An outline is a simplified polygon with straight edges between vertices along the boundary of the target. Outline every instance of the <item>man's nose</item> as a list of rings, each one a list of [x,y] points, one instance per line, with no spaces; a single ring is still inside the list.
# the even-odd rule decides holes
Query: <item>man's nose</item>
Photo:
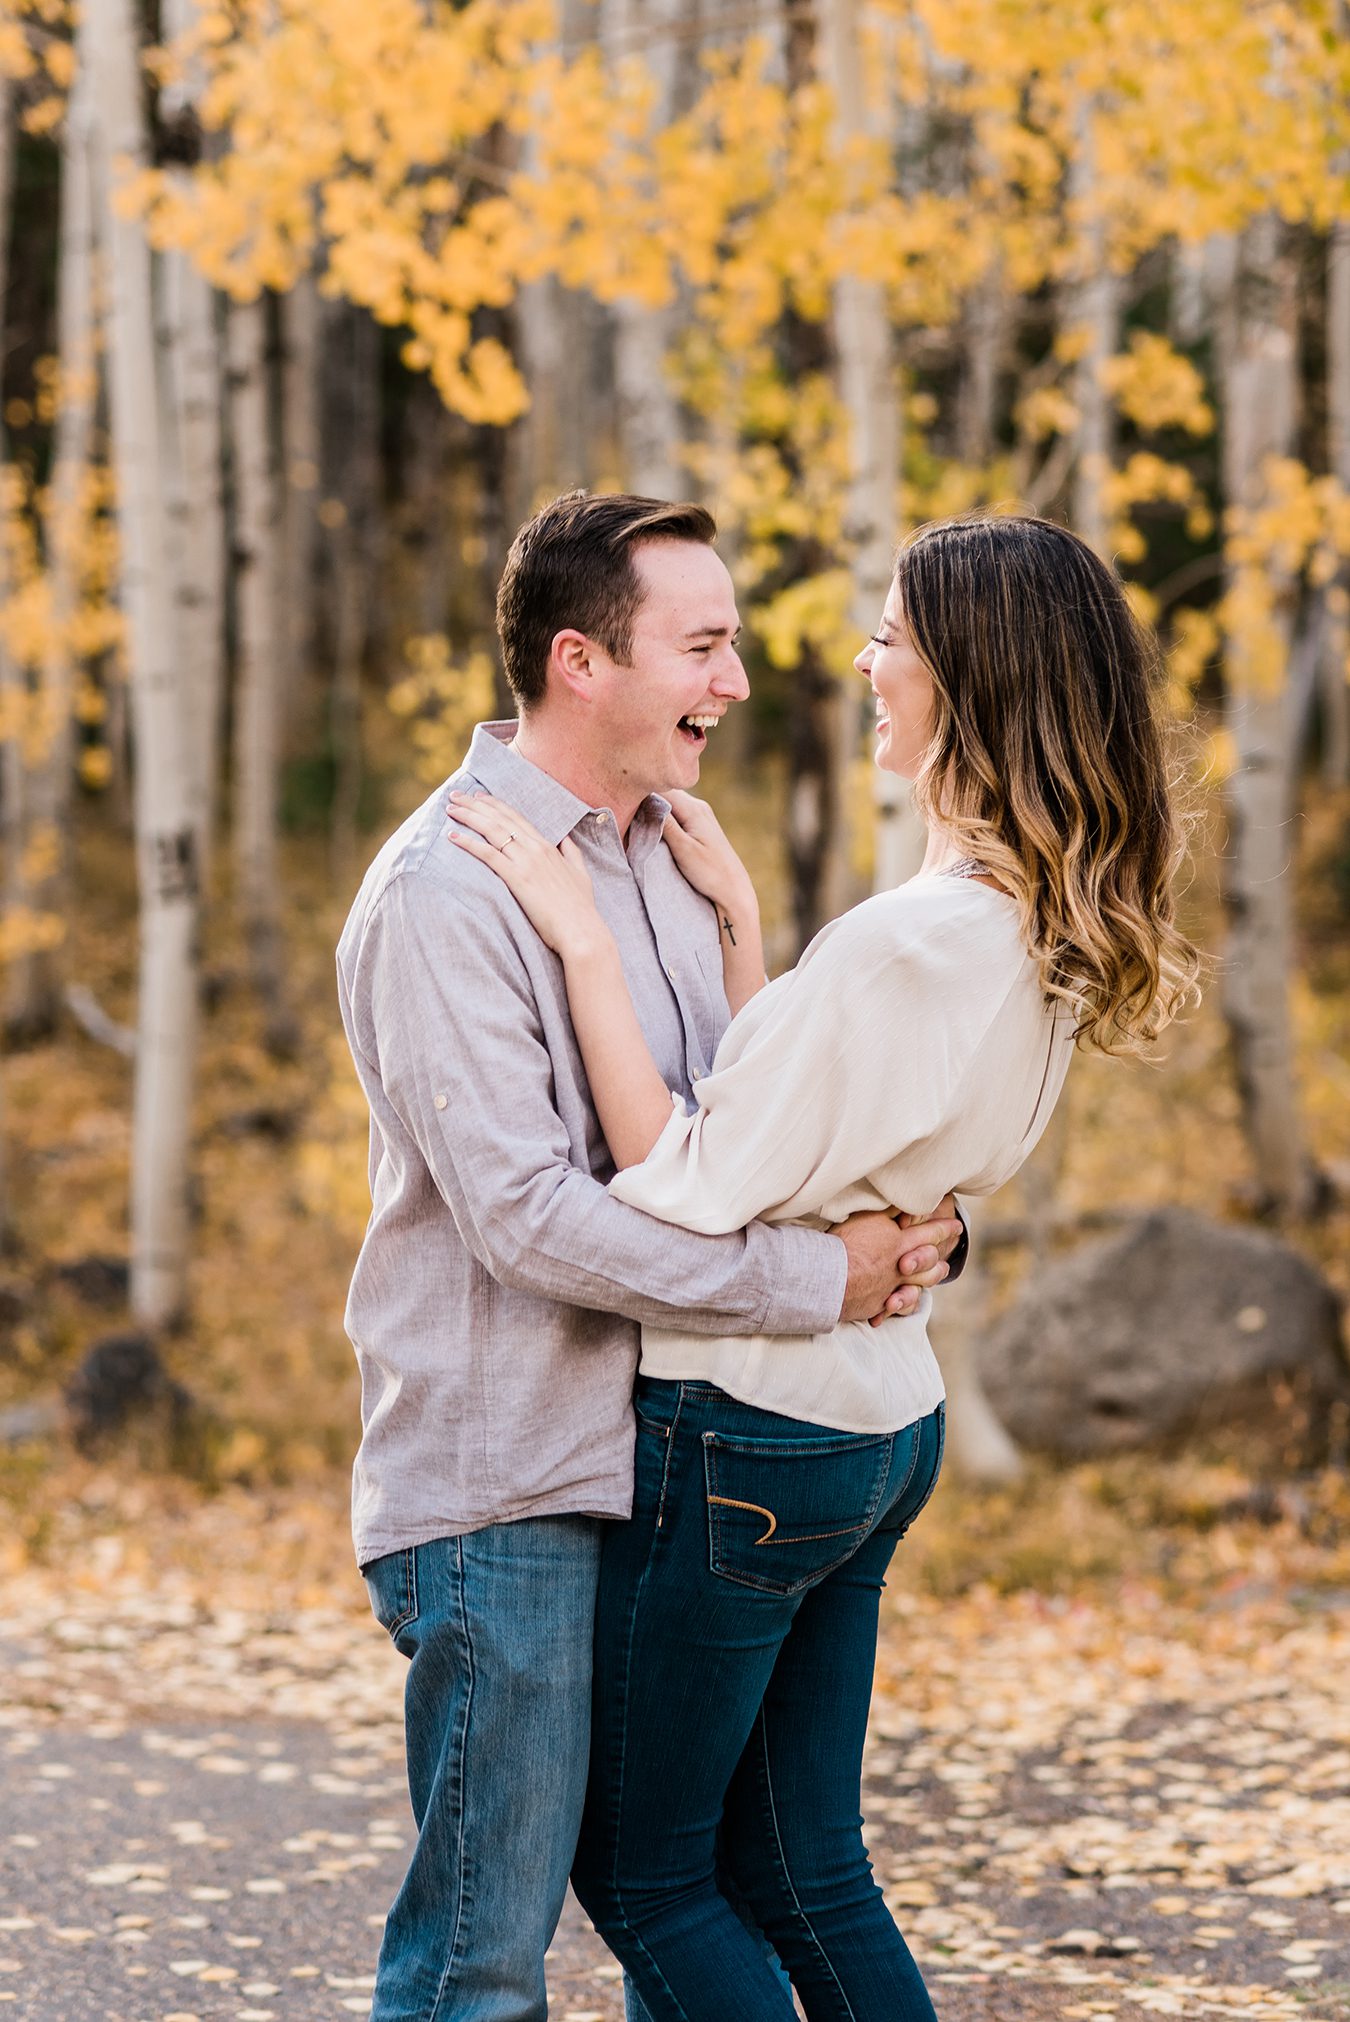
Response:
[[[743,700],[749,697],[749,684],[743,665],[738,654],[732,649],[726,660],[721,664],[711,685],[716,693],[730,700]]]

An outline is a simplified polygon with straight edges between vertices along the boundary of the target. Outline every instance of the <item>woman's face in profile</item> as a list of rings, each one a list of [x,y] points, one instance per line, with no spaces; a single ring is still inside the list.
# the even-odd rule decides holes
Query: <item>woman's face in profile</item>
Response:
[[[875,761],[879,767],[907,778],[915,777],[933,729],[933,681],[927,666],[909,638],[896,586],[893,582],[877,632],[855,657],[854,667],[868,679],[875,696],[877,715]]]

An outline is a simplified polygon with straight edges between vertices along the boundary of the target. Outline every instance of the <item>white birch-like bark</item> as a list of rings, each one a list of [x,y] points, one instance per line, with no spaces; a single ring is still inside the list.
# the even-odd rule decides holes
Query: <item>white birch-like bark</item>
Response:
[[[170,524],[175,572],[175,622],[185,678],[191,689],[190,720],[195,799],[201,824],[199,859],[205,874],[212,857],[219,786],[225,678],[226,568],[222,423],[224,381],[215,293],[184,254],[162,256],[161,395],[164,402],[164,433],[173,450]]]
[[[1168,320],[1172,337],[1179,346],[1187,348],[1199,342],[1206,332],[1209,307],[1209,256],[1207,243],[1179,243],[1172,248]]]
[[[306,701],[315,662],[316,577],[320,548],[318,509],[320,494],[322,374],[321,370],[322,304],[315,275],[307,272],[281,300],[282,362],[283,555],[280,575],[285,588],[285,666],[282,687],[283,730],[295,736],[308,721]]]
[[[973,1210],[970,1202],[961,1203],[970,1233],[971,1249],[964,1271],[956,1282],[935,1294],[930,1329],[948,1393],[948,1443],[954,1469],[961,1478],[981,1486],[993,1487],[1017,1480],[1025,1470],[1021,1453],[990,1404],[979,1370],[978,1342],[990,1323],[993,1300],[990,1275],[984,1267],[979,1245],[985,1204]]]
[[[5,909],[15,904],[14,890],[22,875],[18,868],[22,853],[21,814],[21,743],[16,722],[9,738],[0,742],[0,847],[3,851],[6,884]],[[13,175],[13,85],[7,77],[0,77],[0,236],[6,243],[0,254],[0,312],[5,304],[6,263]],[[0,1242],[10,1231],[10,1211],[7,1146],[4,1128],[3,1099],[0,1095]],[[17,670],[0,638],[0,712],[8,712],[19,699]],[[3,409],[4,318],[0,313],[0,415]],[[0,604],[8,596],[8,571],[0,554]],[[3,427],[0,423],[0,463],[3,459]],[[5,966],[0,958],[0,976]]]
[[[513,429],[510,457],[514,520],[528,518],[549,496],[589,484],[595,475],[599,432],[596,427],[592,364],[596,327],[605,311],[552,276],[523,285],[514,302],[516,360],[530,394],[530,407]],[[571,54],[597,37],[596,12],[587,0],[562,0],[559,25],[562,48]],[[525,174],[537,172],[537,148],[528,129],[521,142],[520,165]]]
[[[1074,368],[1074,400],[1079,414],[1071,512],[1074,529],[1104,558],[1109,553],[1109,523],[1104,487],[1112,466],[1115,445],[1114,408],[1103,378],[1103,369],[1119,349],[1121,324],[1121,282],[1108,264],[1105,226],[1094,206],[1095,184],[1091,106],[1083,108],[1070,176],[1070,197],[1080,212],[1078,271],[1068,294],[1065,320],[1085,345]]]
[[[562,290],[552,276],[523,285],[514,304],[517,362],[529,392],[530,406],[512,430],[513,516],[518,523],[529,517],[549,494],[562,488],[561,406],[562,402],[564,333],[561,309]]]
[[[169,514],[174,550],[176,628],[185,674],[193,689],[190,728],[193,739],[194,793],[200,814],[199,860],[205,877],[212,860],[218,802],[226,668],[227,536],[225,522],[223,417],[225,386],[216,293],[186,254],[173,251],[160,256],[160,381],[164,430],[172,475]],[[165,124],[194,118],[205,80],[201,62],[194,60],[164,87],[160,104]],[[166,39],[175,43],[192,32],[200,13],[194,0],[164,0],[162,22]],[[189,170],[176,166],[169,174],[186,182]]]
[[[1000,375],[1007,346],[1010,306],[1001,266],[996,260],[979,279],[966,302],[962,338],[962,375],[957,404],[957,451],[962,462],[975,467],[986,467],[994,457]]]
[[[12,656],[4,638],[0,637],[0,754],[0,853],[4,863],[4,907],[11,918],[28,902],[24,872],[26,809],[25,733],[28,713],[28,687],[25,672]],[[3,417],[5,345],[2,311],[6,300],[11,205],[13,190],[15,123],[14,86],[9,76],[0,75],[0,472],[7,465],[8,453]],[[7,552],[0,545],[0,606],[7,601],[10,589]]]
[[[1350,219],[1340,217],[1331,227],[1328,242],[1326,324],[1329,473],[1350,493]],[[1350,560],[1341,565],[1333,594],[1328,600],[1318,671],[1322,748],[1322,778],[1333,790],[1350,784],[1350,598]],[[1343,42],[1350,33],[1350,9],[1345,0],[1337,0],[1336,25]],[[1339,165],[1343,174],[1350,165],[1344,157]]]
[[[350,879],[358,844],[357,817],[362,777],[361,680],[373,638],[381,531],[378,514],[380,459],[380,391],[378,331],[366,311],[337,302],[329,305],[325,356],[333,368],[333,391],[339,394],[328,411],[329,465],[324,492],[339,502],[343,511],[328,531],[333,662],[328,704],[329,743],[335,760],[329,850],[335,884]]]
[[[67,105],[62,148],[58,266],[57,329],[60,381],[45,532],[52,615],[40,684],[41,736],[35,740],[25,782],[27,837],[42,841],[42,872],[24,885],[19,901],[41,915],[63,916],[68,902],[70,811],[73,770],[73,714],[76,665],[69,634],[80,595],[81,490],[90,461],[97,386],[94,314],[95,210],[91,152],[91,81],[84,67],[76,73]],[[62,973],[60,948],[34,949],[16,959],[6,979],[5,1026],[9,1030],[36,1034],[52,1029],[60,1010]]]
[[[235,702],[232,829],[236,895],[256,982],[270,1014],[280,1014],[282,985],[278,845],[280,737],[281,598],[278,577],[282,518],[269,395],[267,310],[264,299],[229,306],[227,323],[235,508],[237,680]]]
[[[861,641],[875,630],[890,587],[896,545],[902,447],[902,422],[899,371],[889,306],[884,288],[862,276],[845,274],[835,284],[832,307],[837,390],[849,423],[849,475],[844,536],[853,584],[851,619]],[[875,135],[881,118],[865,87],[862,14],[857,0],[830,0],[821,17],[820,67],[835,97],[835,144],[844,149],[852,135]],[[876,824],[873,889],[889,890],[919,869],[925,846],[925,831],[913,808],[909,782],[879,770],[874,777]],[[866,688],[846,678],[840,687],[836,803],[844,811],[851,801],[851,774],[871,712]],[[846,834],[832,856],[846,865],[849,852]],[[840,905],[851,896],[845,887],[838,895]]]
[[[1242,627],[1229,634],[1226,656],[1226,721],[1237,763],[1228,787],[1229,841],[1227,862],[1230,926],[1225,965],[1225,1011],[1234,1048],[1245,1125],[1261,1194],[1289,1215],[1308,1207],[1314,1186],[1298,1102],[1290,987],[1293,964],[1293,740],[1286,680],[1292,647],[1297,584],[1271,564],[1275,633],[1283,664],[1273,670],[1257,657],[1260,649]],[[1295,444],[1298,368],[1296,270],[1287,230],[1276,216],[1257,219],[1230,251],[1219,321],[1222,379],[1224,492],[1229,510],[1261,502],[1268,459],[1291,455]]]
[[[93,83],[101,242],[106,250],[108,375],[135,746],[135,815],[140,904],[140,955],[132,1158],[131,1305],[137,1318],[151,1327],[170,1321],[185,1307],[188,1229],[187,1170],[197,1013],[198,836],[200,829],[188,719],[190,691],[177,650],[160,408],[157,387],[151,252],[139,223],[119,215],[109,202],[118,160],[138,170],[146,159],[138,19],[128,0],[85,0],[78,57],[88,62]]]
[[[688,482],[679,455],[682,416],[669,376],[669,357],[676,337],[678,320],[675,301],[657,307],[623,299],[613,307],[614,382],[618,443],[624,484],[631,492],[670,500],[684,496]],[[658,129],[671,123],[689,103],[689,38],[683,33],[689,12],[686,0],[605,0],[601,16],[601,35],[611,67],[636,54],[658,87],[652,117]]]

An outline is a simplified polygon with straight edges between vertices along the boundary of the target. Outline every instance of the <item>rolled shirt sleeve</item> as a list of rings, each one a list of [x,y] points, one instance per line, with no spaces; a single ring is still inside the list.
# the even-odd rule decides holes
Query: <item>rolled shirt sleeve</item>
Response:
[[[651,1220],[571,1163],[567,1129],[555,1106],[553,1062],[525,959],[498,919],[479,913],[462,891],[420,884],[413,903],[405,880],[394,878],[368,920],[355,995],[365,1006],[355,1035],[388,1098],[405,1122],[467,1248],[501,1284],[569,1304],[697,1332],[810,1334],[836,1324],[844,1295],[848,1259],[841,1242],[815,1231],[726,1222],[714,1235]]]

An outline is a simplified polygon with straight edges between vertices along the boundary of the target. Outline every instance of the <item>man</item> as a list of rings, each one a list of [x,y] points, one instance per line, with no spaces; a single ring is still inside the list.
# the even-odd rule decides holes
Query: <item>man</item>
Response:
[[[837,1235],[765,1224],[713,1239],[656,1223],[612,1201],[603,1184],[612,1173],[568,1020],[561,971],[499,879],[447,841],[442,787],[388,840],[365,879],[338,948],[343,1020],[371,1111],[371,1215],[346,1314],[362,1372],[364,1433],[354,1473],[354,1540],[376,1613],[407,1658],[407,1770],[420,1837],[381,1946],[372,2022],[544,2022],[544,1956],[561,1908],[580,1816],[588,1752],[592,1620],[602,1525],[630,1512],[633,1432],[630,1397],[642,1319],[722,1333],[804,1333],[910,1306],[943,1275],[961,1224],[944,1216],[904,1232],[885,1215],[858,1216]],[[663,788],[695,786],[705,741],[732,702],[746,697],[733,588],[702,508],[573,493],[544,508],[517,536],[499,589],[498,618],[506,674],[520,708],[519,724],[480,725],[455,786],[491,790],[554,841],[576,840],[619,948],[645,1033],[670,1087],[688,1100],[727,1021],[715,911],[683,882],[662,839]]]

